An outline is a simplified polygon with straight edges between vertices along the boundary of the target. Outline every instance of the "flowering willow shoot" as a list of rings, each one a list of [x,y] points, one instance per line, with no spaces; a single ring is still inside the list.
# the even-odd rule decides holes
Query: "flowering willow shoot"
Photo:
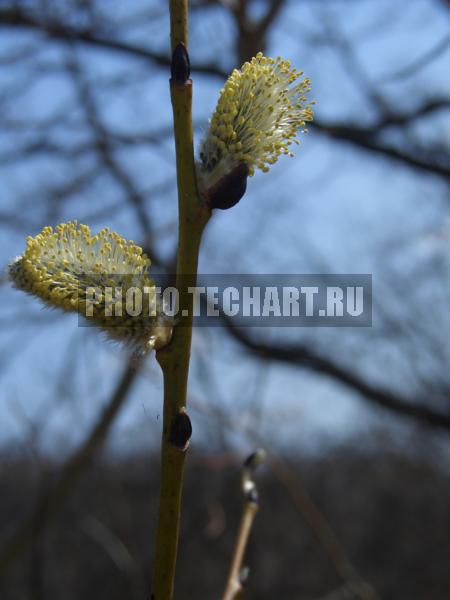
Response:
[[[9,275],[15,287],[36,296],[48,306],[79,313],[93,324],[101,328],[112,339],[125,342],[137,350],[145,352],[169,342],[171,334],[171,324],[161,310],[161,302],[156,292],[155,285],[147,272],[151,262],[139,246],[106,228],[93,236],[88,226],[73,221],[58,225],[54,230],[47,226],[35,237],[28,237],[26,249],[23,255],[15,259],[9,266]],[[126,303],[130,301],[130,292],[134,293],[132,300],[139,299],[139,310],[131,313]]]
[[[156,528],[151,597],[157,600],[173,600],[180,522],[184,466],[192,432],[192,425],[188,410],[188,386],[193,330],[197,320],[203,286],[198,285],[198,266],[203,235],[214,208],[226,209],[237,203],[245,193],[248,178],[258,169],[266,173],[281,155],[292,156],[291,146],[313,118],[309,79],[282,58],[269,58],[260,53],[231,74],[222,90],[201,147],[198,162],[194,156],[192,113],[193,87],[188,49],[188,0],[170,0],[169,5],[171,36],[170,100],[172,104],[178,198],[178,242],[176,256],[166,261],[162,258],[159,266],[171,284],[162,291],[157,287],[149,271],[151,261],[139,246],[106,228],[93,235],[89,226],[73,221],[42,229],[37,235],[28,237],[25,252],[9,264],[9,277],[15,287],[37,298],[47,306],[79,314],[81,322],[96,326],[111,339],[123,342],[142,355],[154,349],[155,359],[161,368],[163,383],[159,506]],[[243,470],[242,488],[245,504],[232,565],[223,598],[233,600],[240,592],[243,554],[258,506],[257,492],[252,473],[262,456],[259,452],[246,461]],[[126,381],[130,382],[144,361],[127,358],[123,378],[119,383],[119,391]],[[92,103],[80,69],[72,67],[70,72],[82,86],[81,98],[91,116]],[[207,292],[207,317],[216,315]],[[97,425],[94,432],[97,445],[103,439],[97,435]],[[216,314],[227,315],[222,304]],[[120,402],[127,392],[119,392]]]
[[[275,59],[258,54],[250,62],[246,62],[240,70],[235,69],[221,91],[217,105],[204,140],[201,145],[198,173],[200,191],[211,208],[228,208],[237,203],[245,192],[247,176],[252,176],[257,168],[266,173],[282,154],[294,156],[289,147],[293,142],[300,143],[296,138],[298,131],[306,132],[306,123],[313,120],[312,103],[307,101],[306,95],[310,90],[310,80],[299,71],[291,66],[290,62],[279,57]]]

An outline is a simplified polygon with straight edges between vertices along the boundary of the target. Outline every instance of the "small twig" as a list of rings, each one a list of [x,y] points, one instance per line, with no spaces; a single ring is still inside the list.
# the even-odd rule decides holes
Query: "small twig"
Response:
[[[360,575],[324,514],[323,514],[310,495],[298,471],[291,466],[275,449],[268,449],[267,465],[275,477],[288,493],[296,509],[310,528],[320,546],[325,552],[332,564],[336,573],[344,584],[343,588],[351,591],[352,595],[364,600],[379,600],[379,596],[373,586]],[[221,425],[242,433],[256,445],[261,443],[268,444],[254,430],[233,419],[220,408],[216,406],[213,415],[220,420]],[[196,398],[194,402],[197,409],[210,413],[214,410],[211,405],[205,405]],[[211,379],[210,383],[214,388],[215,384]]]
[[[259,507],[258,492],[253,477],[254,471],[257,467],[265,458],[265,452],[260,449],[248,457],[244,464],[242,474],[242,490],[244,498],[244,503],[243,512],[233,554],[231,565],[222,600],[235,600],[243,590],[243,581],[247,576],[247,572],[242,566],[243,560],[249,537],[255,517]]]
[[[422,55],[408,65],[400,69],[385,75],[381,78],[382,83],[386,83],[386,81],[397,81],[400,79],[405,79],[417,74],[417,72],[427,66],[450,46],[450,34],[439,40],[439,41]]]

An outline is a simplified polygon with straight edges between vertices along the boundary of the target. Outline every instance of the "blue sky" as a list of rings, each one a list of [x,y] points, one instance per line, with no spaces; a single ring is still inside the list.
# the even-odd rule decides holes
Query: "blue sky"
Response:
[[[449,227],[448,191],[439,178],[414,172],[406,166],[329,139],[314,130],[304,137],[295,159],[282,159],[267,175],[258,174],[250,181],[247,196],[233,209],[216,214],[207,231],[200,263],[200,272],[299,273],[373,273],[376,302],[373,330],[272,330],[273,340],[297,339],[332,353],[377,380],[407,392],[411,384],[409,356],[384,330],[387,315],[402,314],[402,293],[393,285],[399,278],[437,263],[448,273],[448,249],[437,233]],[[448,64],[450,48],[435,62],[412,77],[388,77],[405,69],[449,33],[447,12],[439,2],[416,0],[409,2],[289,2],[268,39],[268,54],[287,56],[311,77],[318,115],[324,120],[348,119],[370,124],[378,117],[365,91],[368,86],[382,95],[394,110],[412,108],[425,97],[449,94]],[[76,317],[43,310],[35,300],[24,296],[2,284],[1,350],[0,445],[14,442],[20,447],[29,431],[40,430],[37,444],[65,454],[85,433],[119,376],[124,356],[120,348],[100,342],[94,331],[76,327]],[[196,331],[191,386],[198,440],[206,439],[216,417],[207,414],[208,401],[241,423],[254,423],[254,413],[259,411],[257,428],[282,446],[299,441],[314,446],[350,435],[360,436],[390,417],[381,412],[375,415],[352,393],[332,381],[307,372],[274,364],[267,366],[249,357],[220,331]],[[42,202],[43,191],[63,185],[76,170],[87,173],[95,166],[93,156],[83,154],[70,161],[53,156],[0,166],[0,175],[4,184],[0,198],[0,215],[15,213],[21,224],[13,229],[2,224],[1,264],[23,251],[25,234],[34,234],[45,225],[77,217],[97,229],[106,225],[139,242],[142,233],[135,215],[125,206],[118,186],[105,173],[53,207]],[[120,133],[153,132],[172,124],[166,72],[117,53],[80,47],[75,50],[93,90],[105,124]],[[47,72],[26,94],[20,91],[34,71],[28,66],[0,70],[0,81],[5,90],[17,88],[14,101],[4,106],[4,116],[13,121],[48,118],[62,110],[68,117],[64,127],[48,130],[48,140],[76,145],[90,139],[71,84],[57,66],[69,59],[68,49],[57,43],[41,45],[36,34],[15,33],[5,38],[2,53],[32,41],[39,49],[38,60]],[[160,145],[127,146],[116,154],[146,197],[158,248],[167,254],[173,249],[176,230],[176,200],[172,139]],[[113,432],[112,446],[125,449],[159,440],[161,384],[158,367],[151,358]],[[217,60],[229,70],[233,65],[233,33],[231,21],[220,10],[210,12],[206,20],[191,18],[191,60]],[[426,320],[430,301],[441,325],[431,331],[445,359],[449,354],[443,324],[448,322],[445,299],[441,297],[442,280],[422,278],[414,305]],[[217,77],[194,76],[194,121],[204,125],[216,102],[221,83]],[[168,19],[162,17],[155,26],[145,21],[128,32],[127,38],[158,50],[167,48]],[[411,127],[407,135],[430,139],[448,139],[450,125],[438,112]],[[37,135],[29,130],[0,133],[0,157]],[[364,73],[365,85],[349,76],[345,45],[353,46],[352,66]],[[338,30],[342,51],[323,42],[328,26]],[[242,436],[228,431],[229,440],[245,445]],[[387,134],[395,141],[400,133],[393,130]],[[136,12],[141,2],[131,3]]]

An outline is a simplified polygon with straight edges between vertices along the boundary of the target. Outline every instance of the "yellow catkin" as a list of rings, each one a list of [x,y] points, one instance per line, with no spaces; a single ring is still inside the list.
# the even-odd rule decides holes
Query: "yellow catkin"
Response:
[[[156,292],[156,287],[148,272],[151,261],[137,244],[104,227],[97,235],[92,235],[89,226],[72,221],[58,225],[55,229],[46,227],[34,237],[28,237],[25,253],[9,265],[9,275],[15,287],[36,296],[49,306],[79,313],[106,332],[110,338],[126,342],[145,351],[170,340],[171,330],[170,319],[164,316],[161,309],[161,302]],[[138,314],[130,316],[127,303],[127,293],[136,290],[142,300],[142,307]]]
[[[295,140],[298,131],[306,132],[306,123],[313,120],[312,103],[307,101],[306,94],[311,91],[310,80],[299,71],[291,66],[290,62],[279,57],[275,59],[258,54],[250,62],[246,62],[240,70],[234,70],[221,91],[218,102],[200,151],[200,184],[206,190],[240,163],[246,163],[252,176],[257,168],[266,173],[282,154],[293,156],[290,147]]]

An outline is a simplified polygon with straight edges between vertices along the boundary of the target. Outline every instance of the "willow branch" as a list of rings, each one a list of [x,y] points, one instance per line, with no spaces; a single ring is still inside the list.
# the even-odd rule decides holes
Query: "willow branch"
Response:
[[[192,82],[189,77],[189,61],[187,53],[187,0],[170,0],[172,60],[171,97],[173,110],[177,174],[179,213],[179,232],[176,285],[179,292],[180,311],[181,317],[175,327],[171,344],[157,352],[157,359],[163,371],[164,391],[163,426],[161,453],[160,497],[154,566],[152,600],[171,600],[173,593],[178,540],[184,465],[191,429],[189,418],[185,410],[192,332],[193,296],[188,293],[188,287],[196,285],[198,256],[202,233],[211,213],[200,204],[197,189],[193,145],[192,110]]]

